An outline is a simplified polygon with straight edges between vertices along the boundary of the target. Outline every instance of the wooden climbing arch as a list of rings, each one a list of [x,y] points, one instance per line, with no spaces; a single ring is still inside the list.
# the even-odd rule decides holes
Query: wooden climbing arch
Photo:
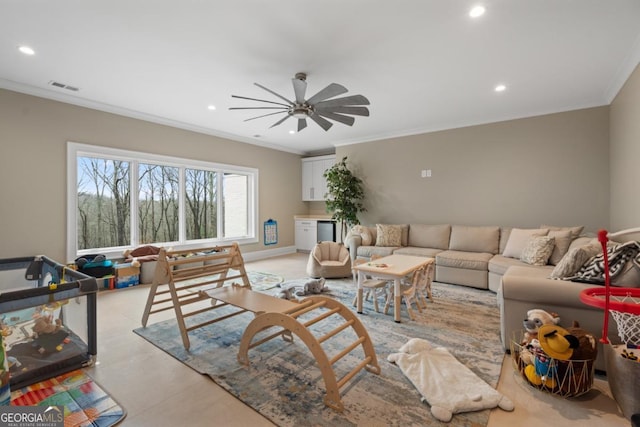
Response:
[[[238,361],[245,366],[249,365],[248,350],[280,336],[287,340],[292,340],[294,335],[298,336],[306,345],[317,362],[325,383],[326,393],[324,400],[325,405],[337,411],[341,412],[345,409],[340,398],[340,389],[352,378],[363,369],[376,374],[381,374],[374,348],[367,331],[352,311],[339,302],[331,298],[322,296],[310,296],[286,313],[272,312],[265,312],[256,316],[246,328],[242,338],[238,355]],[[322,347],[322,343],[348,329],[352,328],[358,338],[330,359]],[[333,368],[334,364],[359,347],[363,349],[365,358],[349,372],[338,380]],[[340,316],[344,322],[328,332],[318,337],[314,336],[308,327],[332,316]],[[252,342],[255,336],[262,331],[274,327],[280,330],[256,341]],[[307,314],[303,322],[299,319],[303,314]]]

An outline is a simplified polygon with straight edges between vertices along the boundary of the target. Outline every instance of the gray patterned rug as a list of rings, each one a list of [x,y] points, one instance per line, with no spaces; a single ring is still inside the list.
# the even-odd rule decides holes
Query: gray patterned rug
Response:
[[[486,426],[489,414],[488,410],[454,415],[450,423],[441,423],[431,415],[429,406],[421,401],[421,396],[397,366],[386,361],[387,356],[413,337],[424,338],[436,345],[443,346],[493,388],[497,385],[504,353],[499,340],[499,315],[495,293],[465,287],[433,283],[434,300],[422,314],[416,311],[417,319],[410,322],[403,307],[403,324],[394,323],[391,309],[389,315],[375,312],[368,301],[365,306],[365,313],[359,316],[373,342],[381,369],[381,376],[362,370],[340,391],[345,410],[341,415],[323,405],[324,380],[308,348],[298,339],[292,345],[277,338],[250,351],[250,369],[239,366],[236,357],[244,327],[253,319],[253,314],[243,314],[190,333],[191,351],[184,350],[175,320],[165,321],[133,331],[200,373],[208,375],[218,384],[277,425],[286,426],[355,426],[359,425]],[[350,281],[328,279],[329,294],[351,308],[354,292]],[[334,367],[338,379],[350,371],[363,357],[355,351],[338,362]],[[354,339],[341,341],[340,336],[323,343],[323,348],[330,358]],[[264,292],[275,295],[276,288]]]

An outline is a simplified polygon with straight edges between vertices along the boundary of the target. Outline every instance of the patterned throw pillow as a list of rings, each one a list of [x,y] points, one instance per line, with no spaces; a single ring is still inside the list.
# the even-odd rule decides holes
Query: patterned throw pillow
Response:
[[[529,240],[523,249],[520,258],[520,260],[531,265],[540,266],[546,265],[553,251],[555,244],[555,237],[541,236],[539,237],[534,237]]]
[[[555,279],[561,279],[566,277],[570,277],[576,274],[585,262],[586,262],[592,257],[601,252],[601,247],[597,244],[593,243],[583,246],[577,247],[569,251],[556,266],[550,274],[550,278]]]
[[[523,229],[513,228],[510,233],[509,237],[502,255],[511,258],[520,259],[524,247],[531,238],[539,236],[547,236],[549,229]]]
[[[402,238],[402,230],[400,226],[390,225],[376,224],[377,232],[377,237],[375,246],[383,246],[388,247],[401,246]]]

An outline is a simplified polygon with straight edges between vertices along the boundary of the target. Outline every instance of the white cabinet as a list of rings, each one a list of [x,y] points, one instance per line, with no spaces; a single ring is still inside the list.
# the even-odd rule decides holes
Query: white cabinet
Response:
[[[327,191],[326,181],[323,175],[326,170],[332,167],[335,163],[335,155],[330,155],[328,156],[322,156],[306,158],[302,158],[302,201],[323,201],[325,200],[324,196]]]
[[[307,251],[311,251],[317,242],[317,220],[295,220],[295,245],[297,250]]]

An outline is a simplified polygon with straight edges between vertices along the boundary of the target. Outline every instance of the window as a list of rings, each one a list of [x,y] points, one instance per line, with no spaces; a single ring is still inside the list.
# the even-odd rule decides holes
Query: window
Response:
[[[117,256],[125,249],[144,244],[178,247],[203,247],[226,242],[252,243],[257,241],[257,187],[258,171],[254,169],[80,144],[69,142],[68,149],[68,256],[72,260],[78,256],[96,252]]]

